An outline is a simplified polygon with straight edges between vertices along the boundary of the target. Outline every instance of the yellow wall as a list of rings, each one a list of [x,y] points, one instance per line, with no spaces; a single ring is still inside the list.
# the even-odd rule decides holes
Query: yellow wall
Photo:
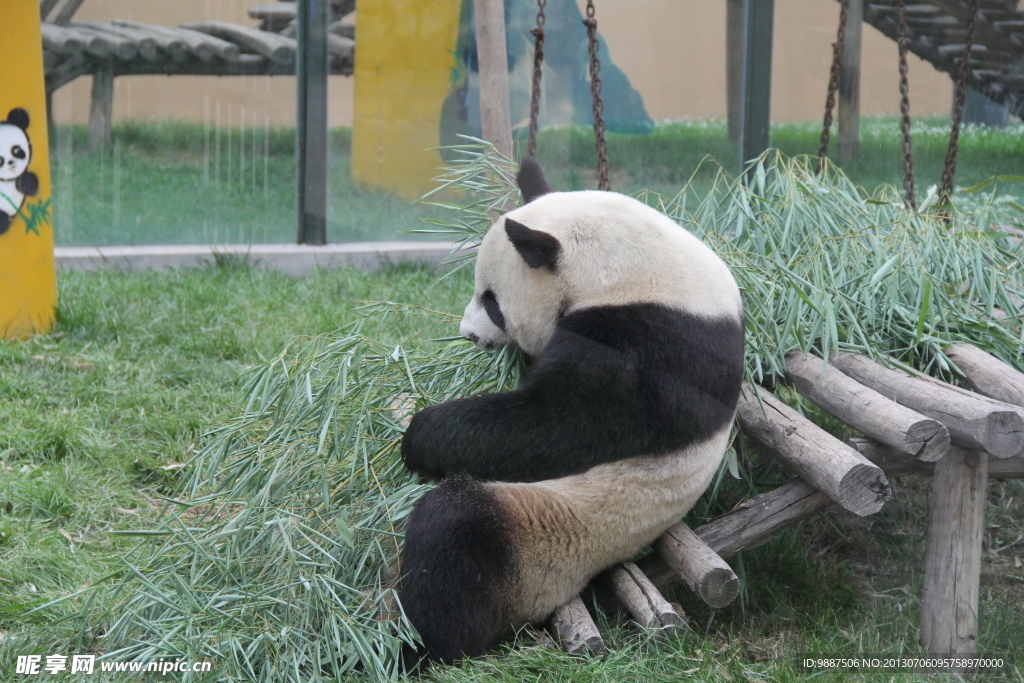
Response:
[[[598,19],[612,56],[642,94],[654,120],[709,117],[723,118],[726,114],[725,73],[725,0],[596,0]],[[235,118],[243,105],[260,119],[268,115],[272,124],[294,124],[294,78],[132,77],[117,80],[115,91],[115,117],[203,119],[205,108],[220,105],[224,124],[229,105]],[[835,0],[776,0],[772,117],[780,121],[821,119],[839,6]],[[80,18],[102,20],[118,17],[171,25],[208,17],[255,25],[245,11],[258,0],[88,0],[80,11]],[[865,24],[863,56],[862,109],[866,114],[898,113],[898,88],[895,44]],[[949,113],[951,97],[951,79],[912,55],[910,67],[912,112],[916,115]],[[86,121],[89,107],[89,79],[85,77],[58,92],[54,107],[58,120]],[[351,125],[353,79],[333,76],[330,86],[330,125]]]
[[[10,111],[16,108],[24,109],[30,118],[27,131],[32,147],[28,171],[37,174],[39,185],[37,196],[27,197],[0,240],[0,338],[22,337],[32,332],[48,329],[53,320],[56,301],[52,222],[44,219],[50,199],[50,183],[43,71],[37,0],[3,0],[3,19],[0,23],[0,69],[3,75],[3,86],[0,90],[0,120],[6,120]]]

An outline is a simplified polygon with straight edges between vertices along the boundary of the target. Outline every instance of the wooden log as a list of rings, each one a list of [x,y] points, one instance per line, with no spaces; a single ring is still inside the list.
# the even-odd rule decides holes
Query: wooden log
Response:
[[[159,56],[159,50],[154,35],[149,32],[105,22],[79,21],[69,25],[73,27],[79,27],[101,33],[107,33],[131,41],[139,55],[148,60],[156,60]]]
[[[182,24],[181,28],[212,36],[238,45],[253,53],[259,54],[277,63],[286,64],[294,63],[297,44],[295,39],[251,28],[216,20]]]
[[[46,21],[49,14],[53,11],[54,7],[58,4],[59,0],[40,0],[40,16],[42,21]]]
[[[661,629],[681,626],[686,623],[644,573],[633,562],[624,562],[609,569],[599,575],[598,580],[610,588],[616,597],[626,608],[641,627],[647,629]]]
[[[122,20],[115,20],[110,23],[115,27],[124,28],[147,33],[151,36],[159,51],[178,62],[183,62],[190,59],[189,47],[183,35],[170,30],[166,27],[157,26]]]
[[[854,450],[812,423],[764,389],[760,389],[761,404],[750,385],[744,384],[737,410],[737,417],[742,430],[762,445],[778,459],[846,509],[862,516],[876,513],[891,496],[891,490],[883,471]]]
[[[69,24],[68,28],[81,31],[87,34],[93,35],[105,43],[105,50],[114,57],[123,61],[129,61],[136,58],[139,53],[139,49],[135,42],[113,32],[94,29],[80,24]]]
[[[845,30],[844,48],[841,62],[838,95],[838,115],[837,158],[842,161],[856,159],[859,154],[860,110],[860,82],[862,35],[864,0],[850,0]]]
[[[47,93],[52,93],[58,89],[78,78],[90,72],[93,67],[87,59],[82,56],[72,57],[63,60],[56,66],[46,70],[45,80]]]
[[[108,63],[95,70],[92,76],[91,102],[88,126],[88,142],[90,151],[99,151],[103,149],[112,141],[112,116],[114,81],[114,73],[113,66]]]
[[[66,0],[63,4],[57,11],[52,20],[56,25],[66,25],[73,17],[80,7],[84,2],[84,0]]]
[[[337,21],[329,25],[328,29],[331,34],[349,38],[355,41],[355,24],[347,23],[341,21]]]
[[[1017,406],[1024,407],[1024,375],[1011,366],[970,344],[956,344],[945,351],[946,355],[964,374],[965,378],[973,390],[988,397]]]
[[[799,393],[816,405],[858,431],[899,451],[926,461],[935,461],[944,456],[950,445],[949,431],[940,423],[897,403],[842,373],[838,368],[825,366],[824,360],[814,357],[804,358],[798,350],[786,356],[787,376]]]
[[[351,60],[354,54],[355,44],[354,40],[341,36],[332,34],[328,34],[327,39],[328,49],[331,59]]]
[[[838,354],[831,363],[859,382],[903,405],[943,423],[949,431],[952,442],[965,447],[984,450],[996,457],[1011,457],[1024,450],[1024,420],[1017,407],[968,392],[935,380],[927,381],[922,378],[914,378],[880,366],[864,356],[853,354]]]
[[[509,69],[505,25],[504,4],[502,0],[474,0],[479,76],[480,110],[482,137],[493,144],[498,152],[508,158],[512,159],[512,144],[510,116]]]
[[[260,30],[278,33],[296,18],[296,2],[277,2],[275,3],[263,3],[252,6],[248,9],[248,16],[261,21]]]
[[[929,503],[928,539],[926,549],[921,618],[920,641],[929,654],[947,656],[972,655],[976,652],[978,603],[987,479],[988,454],[980,451],[970,451],[957,448],[935,464],[935,473]]]
[[[70,27],[45,23],[41,25],[44,48],[64,54],[70,57],[86,54],[102,59],[110,58],[112,54],[109,43],[96,34],[83,31]]]
[[[833,503],[829,497],[801,479],[797,478],[771,491],[757,496],[737,506],[731,511],[694,530],[695,535],[722,558],[728,558],[738,552],[755,547],[765,542],[778,531],[830,507]],[[661,591],[683,583],[680,574],[674,570],[655,552],[636,563]]]
[[[725,561],[705,543],[684,523],[680,522],[666,531],[653,545],[655,552],[675,571],[679,574],[685,584],[699,597],[712,607],[723,607],[731,603],[739,593],[739,582],[737,577]]]
[[[579,596],[574,596],[569,602],[555,610],[550,620],[550,627],[556,637],[560,642],[564,651],[571,655],[600,654],[604,652],[605,648],[603,640],[586,607]]]
[[[890,478],[911,475],[933,476],[934,472],[934,463],[923,462],[899,452],[885,445],[867,438],[852,438],[847,441],[848,444],[882,469]],[[990,480],[1018,479],[1024,477],[1024,455],[1007,458],[990,458],[988,465],[988,476]]]

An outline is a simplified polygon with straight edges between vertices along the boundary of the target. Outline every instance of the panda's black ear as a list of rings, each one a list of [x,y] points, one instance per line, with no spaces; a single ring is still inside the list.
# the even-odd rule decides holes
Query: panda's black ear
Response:
[[[505,228],[507,235],[519,254],[531,268],[546,268],[553,273],[557,268],[561,247],[560,242],[553,236],[547,233],[531,229],[524,225],[510,218],[505,218]]]
[[[552,191],[544,176],[543,169],[535,159],[527,156],[522,158],[519,172],[517,176],[517,183],[522,193],[524,204],[528,204],[537,198]]]
[[[29,126],[30,119],[28,114],[23,108],[13,108],[8,114],[6,122],[16,126],[26,131]]]

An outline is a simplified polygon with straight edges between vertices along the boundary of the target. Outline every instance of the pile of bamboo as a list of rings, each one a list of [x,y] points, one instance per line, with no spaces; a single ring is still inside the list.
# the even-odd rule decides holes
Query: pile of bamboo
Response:
[[[737,414],[739,429],[798,476],[775,490],[756,497],[693,531],[681,522],[667,531],[653,546],[653,552],[637,564],[623,563],[598,577],[643,629],[675,628],[686,622],[680,608],[667,602],[660,591],[682,583],[713,608],[727,605],[738,595],[738,580],[723,558],[759,545],[779,530],[836,504],[860,516],[877,513],[892,494],[888,476],[933,475],[922,603],[921,645],[930,653],[969,655],[976,651],[978,599],[985,499],[988,478],[1024,478],[1024,375],[973,346],[955,345],[946,354],[962,372],[973,392],[925,376],[913,376],[886,368],[861,355],[839,354],[829,362],[792,353],[787,358],[787,379],[801,396],[864,435],[844,443],[815,425],[761,387],[744,386]],[[604,650],[603,640],[579,596],[555,612],[550,624],[566,652],[577,654]]]

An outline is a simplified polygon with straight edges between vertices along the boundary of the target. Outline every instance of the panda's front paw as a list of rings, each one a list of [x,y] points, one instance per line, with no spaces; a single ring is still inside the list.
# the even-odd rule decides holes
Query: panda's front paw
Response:
[[[27,196],[33,196],[37,195],[39,187],[38,177],[35,173],[29,172],[25,172],[15,180],[15,184],[18,191]]]
[[[429,450],[429,439],[427,435],[429,431],[429,415],[434,407],[428,407],[413,415],[406,429],[401,446],[401,456],[404,464],[411,471],[426,477],[441,479],[443,473],[434,471],[435,468],[431,467],[426,455]]]

